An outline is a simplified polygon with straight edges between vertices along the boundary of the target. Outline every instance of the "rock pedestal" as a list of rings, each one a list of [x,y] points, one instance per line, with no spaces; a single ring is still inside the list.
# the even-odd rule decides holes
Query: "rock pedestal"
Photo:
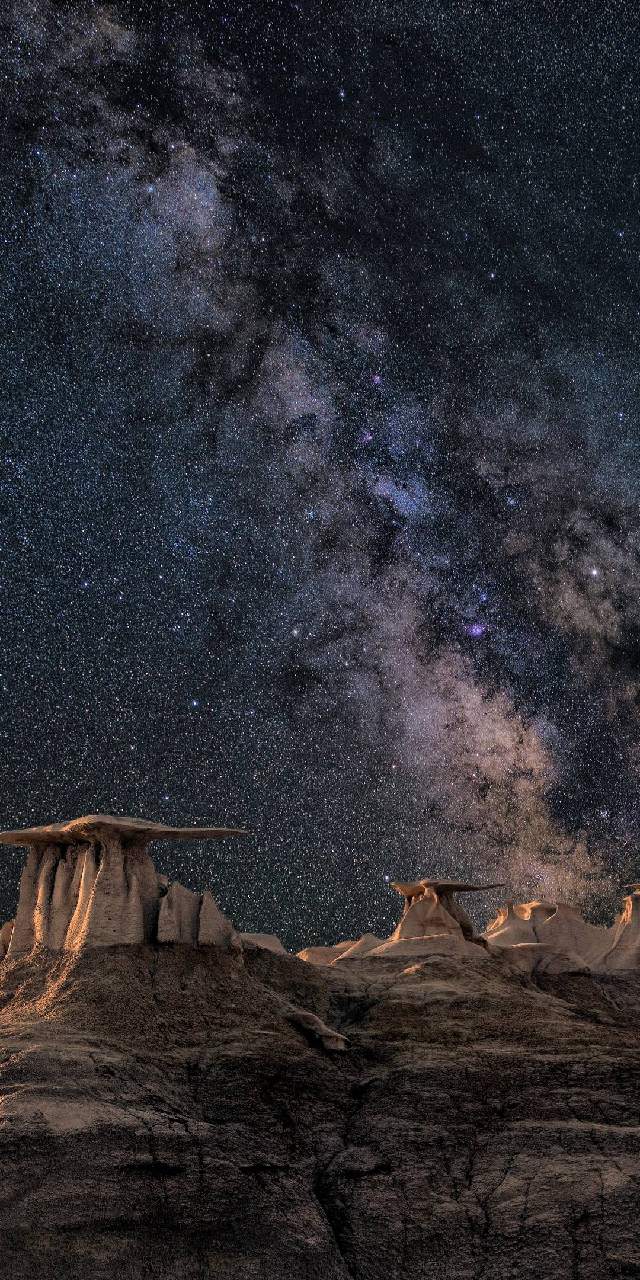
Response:
[[[401,938],[421,936],[431,933],[449,933],[463,936],[468,942],[474,938],[473,923],[455,895],[461,892],[480,892],[503,886],[498,884],[480,885],[459,881],[437,879],[425,877],[417,882],[392,882],[391,887],[403,895],[405,901],[404,914],[393,937]]]
[[[13,956],[39,945],[54,950],[74,951],[81,948],[159,942],[175,942],[228,946],[234,942],[235,933],[208,891],[198,896],[177,883],[170,885],[157,873],[147,848],[151,840],[172,838],[196,840],[247,834],[234,828],[172,828],[132,818],[114,818],[108,815],[89,815],[67,823],[0,833],[0,843],[26,845],[29,850],[21,880],[17,913],[12,930],[5,925],[0,935],[0,954]]]

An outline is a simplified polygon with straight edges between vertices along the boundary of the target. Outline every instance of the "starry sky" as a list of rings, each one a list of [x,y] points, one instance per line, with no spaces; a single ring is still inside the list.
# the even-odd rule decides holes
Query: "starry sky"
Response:
[[[209,883],[240,929],[277,931],[289,947],[391,929],[398,910],[387,880],[432,872],[506,880],[509,896],[563,898],[604,919],[625,880],[640,878],[639,323],[640,317],[639,18],[636,5],[379,0],[77,4],[21,0],[4,15],[0,294],[2,302],[0,745],[3,827],[103,810],[171,821],[249,824],[252,841],[161,849],[158,867],[197,889]],[[13,914],[21,853],[4,853],[1,913]]]

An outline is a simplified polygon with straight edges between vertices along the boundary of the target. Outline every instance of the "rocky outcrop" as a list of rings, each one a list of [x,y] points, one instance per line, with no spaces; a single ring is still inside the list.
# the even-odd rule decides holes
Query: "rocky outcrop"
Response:
[[[240,936],[241,943],[261,947],[279,954],[285,954],[285,949],[280,939],[275,934],[244,932]]]
[[[622,911],[608,934],[608,945],[600,960],[600,966],[610,971],[623,971],[640,967],[640,885],[633,885],[631,894],[625,897]]]
[[[463,881],[446,880],[438,878],[425,877],[415,882],[391,882],[391,886],[404,897],[404,913],[397,932],[398,937],[424,936],[431,933],[461,932],[465,940],[472,940],[474,933],[473,923],[457,897],[458,893],[476,893],[504,887],[500,884],[479,885]]]
[[[54,951],[120,945],[137,945],[156,941],[225,946],[234,943],[235,933],[208,891],[198,896],[177,883],[168,886],[164,877],[158,875],[147,850],[151,839],[199,839],[244,834],[238,831],[220,828],[170,828],[137,819],[119,819],[106,815],[90,815],[67,823],[0,833],[0,842],[25,844],[29,850],[21,879],[16,920],[5,944],[0,934],[4,954],[13,955],[29,952],[37,945]]]
[[[639,894],[635,885],[612,929],[597,929],[565,906],[548,903],[507,904],[482,938],[474,939],[441,881],[400,886],[406,910],[388,940],[371,935],[289,957],[274,936],[237,936],[208,891],[200,895],[157,875],[147,852],[148,832],[116,830],[99,816],[30,842],[16,922],[0,930],[0,1164],[0,1252],[11,1280],[53,1276],[58,1280],[233,1280],[428,1280],[557,1280],[607,1280],[636,1274],[640,1267],[640,1129],[637,1112],[640,1042]]]
[[[12,920],[4,923],[0,928],[0,959],[3,959],[7,952],[12,935],[14,926],[14,921]]]
[[[611,928],[596,926],[585,920],[576,909],[564,904],[536,900],[525,903],[507,902],[481,936],[474,936],[471,921],[455,898],[457,892],[479,891],[481,887],[454,881],[425,880],[413,882],[394,882],[392,886],[405,898],[403,914],[394,932],[385,941],[366,933],[361,939],[341,942],[332,946],[307,948],[298,953],[299,958],[316,965],[342,967],[353,959],[365,957],[370,960],[447,954],[474,959],[478,945],[498,953],[522,974],[608,972],[632,970],[640,967],[640,885],[631,885],[632,893],[625,898],[622,912]]]
[[[174,882],[168,888],[166,893],[160,898],[157,927],[157,941],[161,943],[176,942],[192,944],[225,946],[240,944],[232,925],[220,910],[209,891],[198,894],[187,889],[178,882]]]

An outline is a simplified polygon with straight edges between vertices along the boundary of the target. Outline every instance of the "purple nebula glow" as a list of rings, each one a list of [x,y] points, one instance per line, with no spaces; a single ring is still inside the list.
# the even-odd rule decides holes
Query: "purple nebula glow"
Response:
[[[468,635],[473,638],[481,638],[487,630],[486,625],[479,622],[476,622],[469,625],[465,628]]]

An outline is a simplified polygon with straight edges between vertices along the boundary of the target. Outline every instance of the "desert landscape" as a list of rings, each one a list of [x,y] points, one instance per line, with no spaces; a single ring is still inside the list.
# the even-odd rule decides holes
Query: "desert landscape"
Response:
[[[548,903],[509,904],[478,938],[446,909],[454,894],[473,887],[435,880],[399,885],[405,908],[391,939],[366,938],[289,955],[275,936],[239,935],[206,891],[199,897],[155,874],[146,845],[187,831],[137,820],[90,817],[0,836],[29,847],[15,923],[3,926],[0,972],[0,1153],[7,1177],[0,1201],[0,1242],[4,1266],[15,1280],[54,1275],[58,1280],[227,1277],[234,1280],[384,1280],[388,1277],[502,1280],[506,1277],[630,1277],[640,1269],[640,1229],[637,1224],[640,1127],[636,1084],[640,1059],[637,889],[626,898],[619,920],[608,930],[590,925],[568,906]],[[216,828],[197,835],[216,838],[234,833]]]

